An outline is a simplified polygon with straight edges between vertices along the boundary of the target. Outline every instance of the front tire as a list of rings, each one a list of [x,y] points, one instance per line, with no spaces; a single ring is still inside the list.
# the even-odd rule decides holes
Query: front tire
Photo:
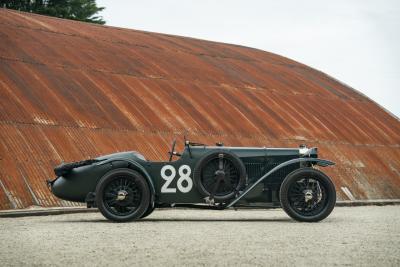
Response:
[[[96,187],[96,204],[103,216],[110,220],[118,222],[124,222],[139,219],[146,211],[149,206],[151,193],[146,180],[141,174],[131,169],[122,168],[110,171],[101,178]]]
[[[325,219],[332,211],[336,202],[336,193],[334,185],[329,177],[320,171],[312,168],[302,168],[292,172],[286,177],[281,185],[280,192],[280,198],[281,206],[289,216],[298,221],[305,222],[316,222]]]

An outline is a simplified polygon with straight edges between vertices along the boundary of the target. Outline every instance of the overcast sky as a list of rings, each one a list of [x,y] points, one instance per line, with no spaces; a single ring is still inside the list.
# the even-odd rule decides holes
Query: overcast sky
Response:
[[[278,1],[256,0],[144,0],[140,1],[112,0],[97,0],[98,6],[107,7],[101,14],[110,26],[114,26],[193,37],[210,40],[243,45],[269,51],[295,60],[320,70],[360,91],[400,118],[400,0],[342,0],[328,1],[312,0],[298,1],[282,0]]]

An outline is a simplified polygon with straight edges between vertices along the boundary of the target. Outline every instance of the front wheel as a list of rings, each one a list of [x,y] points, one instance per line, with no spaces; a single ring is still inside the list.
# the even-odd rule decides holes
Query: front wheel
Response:
[[[281,206],[289,216],[298,221],[307,222],[316,222],[325,219],[332,211],[336,202],[336,193],[334,185],[329,177],[320,171],[312,168],[301,168],[290,173],[284,180],[280,189],[280,198]]]
[[[121,168],[110,171],[101,178],[96,188],[96,204],[103,216],[113,221],[122,222],[129,221],[141,218],[149,206],[151,193],[146,180],[140,173],[130,169]]]

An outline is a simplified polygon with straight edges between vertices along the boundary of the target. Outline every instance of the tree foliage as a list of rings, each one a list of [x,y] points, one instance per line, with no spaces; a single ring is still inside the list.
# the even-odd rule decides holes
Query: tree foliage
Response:
[[[104,7],[97,7],[96,0],[0,0],[0,7],[1,7],[40,14],[62,18],[82,21],[101,24],[104,24],[105,22],[101,16],[95,15],[104,9]]]

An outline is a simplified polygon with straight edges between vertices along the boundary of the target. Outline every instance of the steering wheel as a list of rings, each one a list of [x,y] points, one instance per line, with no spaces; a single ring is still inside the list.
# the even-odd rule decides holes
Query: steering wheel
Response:
[[[176,137],[173,141],[171,151],[167,152],[170,154],[169,161],[170,162],[171,162],[174,155],[176,156],[180,156],[182,155],[176,152],[175,151],[176,141]]]

